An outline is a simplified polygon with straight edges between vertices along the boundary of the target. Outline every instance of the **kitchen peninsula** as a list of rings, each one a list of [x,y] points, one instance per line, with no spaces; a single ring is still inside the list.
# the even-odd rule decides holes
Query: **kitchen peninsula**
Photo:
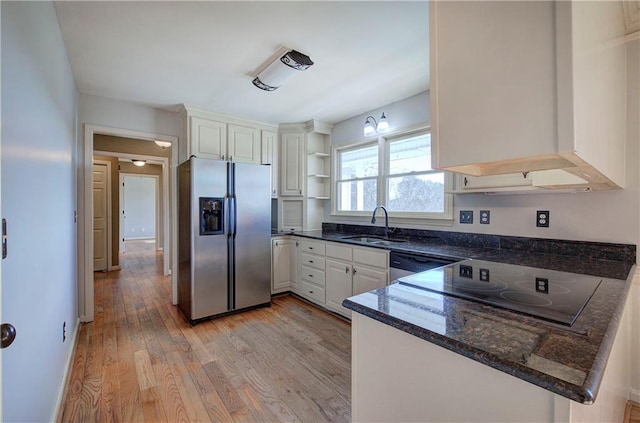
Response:
[[[553,322],[469,300],[421,289],[418,283],[397,283],[344,300],[343,306],[352,311],[353,421],[573,421],[583,413],[588,414],[596,406],[590,406],[599,393],[606,367],[609,373],[618,371],[609,359],[614,358],[616,333],[625,325],[621,322],[635,269],[635,246],[629,245],[549,240],[431,231],[398,230],[393,237],[404,238],[407,242],[384,247],[391,250],[420,252],[433,257],[472,258],[466,262],[477,276],[478,264],[487,262],[525,266],[535,272],[566,272],[598,283],[597,288],[571,326]],[[335,242],[348,242],[354,233],[374,233],[377,228],[347,225],[324,225],[323,230],[295,235]]]

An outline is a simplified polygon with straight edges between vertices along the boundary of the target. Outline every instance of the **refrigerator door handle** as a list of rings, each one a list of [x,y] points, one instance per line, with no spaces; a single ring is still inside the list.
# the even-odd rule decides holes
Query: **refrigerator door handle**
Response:
[[[233,202],[233,235],[235,238],[235,236],[237,232],[237,200],[235,196],[234,196],[232,200]]]

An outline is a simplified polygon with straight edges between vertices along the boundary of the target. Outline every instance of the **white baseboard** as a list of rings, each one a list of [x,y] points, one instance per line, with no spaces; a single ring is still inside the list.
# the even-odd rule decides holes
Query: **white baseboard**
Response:
[[[632,388],[630,391],[630,394],[629,399],[635,402],[640,403],[640,390]]]
[[[71,341],[74,343],[69,352],[66,363],[63,376],[61,380],[61,384],[59,388],[55,407],[51,422],[61,422],[62,416],[62,411],[61,407],[67,391],[69,379],[71,373],[71,369],[77,348],[80,325],[81,325],[80,319],[77,318],[74,332]]]

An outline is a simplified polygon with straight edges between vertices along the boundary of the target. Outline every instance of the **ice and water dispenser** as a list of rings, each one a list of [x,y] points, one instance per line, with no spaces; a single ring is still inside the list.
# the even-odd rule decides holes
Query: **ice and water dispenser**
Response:
[[[224,198],[201,197],[199,198],[200,222],[200,235],[213,235],[224,234]]]

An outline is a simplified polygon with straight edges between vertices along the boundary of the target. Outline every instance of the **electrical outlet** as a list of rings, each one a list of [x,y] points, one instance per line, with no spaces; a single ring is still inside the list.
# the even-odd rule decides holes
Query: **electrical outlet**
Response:
[[[536,226],[539,227],[549,227],[550,218],[550,214],[549,210],[538,210],[536,214]]]
[[[64,321],[63,324],[63,342],[67,341],[66,340],[66,321]]]
[[[480,210],[479,215],[479,220],[480,224],[490,224],[490,211],[488,210]]]
[[[462,211],[461,209],[460,213],[460,217],[459,222],[462,224],[472,224],[473,222],[473,211],[468,210],[466,211]]]

